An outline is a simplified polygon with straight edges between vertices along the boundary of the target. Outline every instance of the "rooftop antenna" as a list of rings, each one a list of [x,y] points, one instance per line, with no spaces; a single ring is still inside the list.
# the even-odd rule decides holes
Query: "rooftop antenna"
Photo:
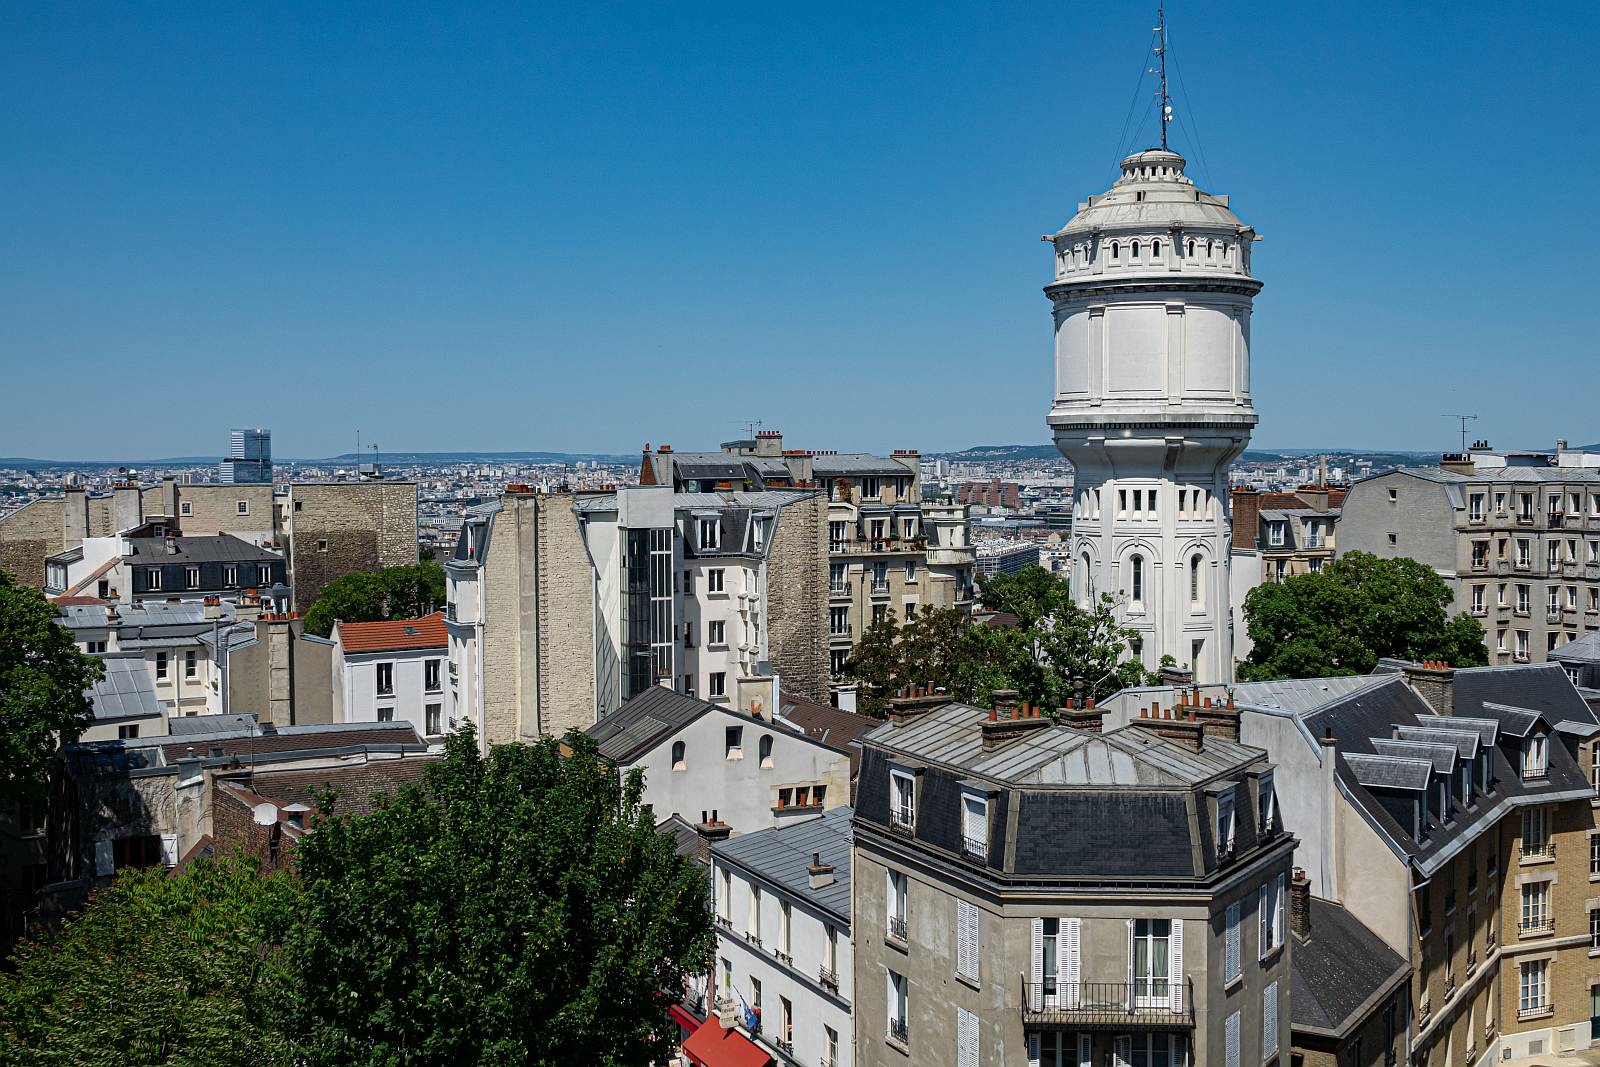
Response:
[[[1172,117],[1172,108],[1168,91],[1166,65],[1166,51],[1167,37],[1164,18],[1164,4],[1158,4],[1158,26],[1154,28],[1157,38],[1154,50],[1158,60],[1159,87],[1156,101],[1159,116],[1161,133],[1161,150],[1168,150],[1168,125]]]
[[[746,428],[746,437],[750,439],[754,438],[757,429],[763,425],[762,419],[746,419],[740,421]]]
[[[1468,422],[1477,420],[1478,416],[1474,414],[1444,414],[1439,417],[1452,418],[1459,420],[1460,424],[1461,443],[1460,454],[1464,456],[1467,452]]]

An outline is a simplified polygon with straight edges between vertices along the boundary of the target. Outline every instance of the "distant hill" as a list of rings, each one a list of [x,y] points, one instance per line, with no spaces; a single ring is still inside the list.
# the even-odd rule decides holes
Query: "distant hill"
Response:
[[[1275,451],[1247,450],[1242,457],[1243,462],[1264,462],[1285,461],[1321,455],[1339,456],[1344,455],[1359,456],[1376,464],[1410,465],[1438,462],[1438,452],[1388,452],[1353,449],[1285,449]],[[971,460],[1039,460],[1061,458],[1058,449],[1052,444],[1036,445],[978,445],[957,452],[937,454],[943,458],[956,461]]]
[[[394,465],[442,465],[472,463],[497,463],[508,462],[542,464],[593,462],[630,465],[637,464],[640,457],[636,455],[542,452],[381,452],[376,456],[381,464]],[[279,462],[301,465],[353,465],[359,462],[371,462],[373,457],[370,453],[358,456],[352,453],[345,453],[337,456],[320,459],[279,460]]]

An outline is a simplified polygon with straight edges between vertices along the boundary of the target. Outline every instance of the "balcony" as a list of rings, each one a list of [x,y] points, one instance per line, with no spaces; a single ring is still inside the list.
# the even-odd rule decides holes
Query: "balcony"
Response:
[[[1043,989],[1023,980],[1022,1017],[1025,1025],[1061,1025],[1081,1029],[1124,1029],[1132,1027],[1150,1030],[1181,1030],[1194,1028],[1192,982],[1186,978],[1182,1010],[1174,1011],[1167,996],[1145,997],[1135,995],[1137,984],[1125,980],[1114,982],[1046,983]]]
[[[914,829],[914,813],[912,809],[903,807],[898,807],[891,810],[891,829],[910,835]]]
[[[1526,938],[1554,935],[1555,926],[1553,918],[1546,917],[1542,919],[1534,919],[1518,923],[1519,937]]]
[[[774,1040],[776,1045],[786,1056],[793,1056],[793,1044],[792,1040],[780,1037]]]
[[[988,852],[988,843],[985,838],[964,837],[962,845],[963,854],[971,858],[981,861],[986,860]]]
[[[852,596],[853,586],[851,582],[846,581],[842,583],[830,584],[828,594],[830,598],[848,598]]]
[[[892,915],[888,918],[887,927],[887,936],[891,939],[898,941],[904,944],[908,944],[908,929],[906,917]]]
[[[887,538],[875,539],[868,538],[830,543],[830,553],[841,555],[860,555],[913,553],[923,551],[921,541],[895,538]]]
[[[835,993],[838,993],[840,986],[837,972],[827,967],[821,967],[819,971],[819,983],[825,988]]]
[[[891,1018],[888,1023],[886,1036],[904,1046],[908,1046],[908,1025],[906,1020],[902,1018]]]
[[[1489,567],[1489,561],[1486,559],[1478,559],[1476,558],[1471,561],[1471,570],[1475,572],[1486,572]]]
[[[886,578],[881,580],[872,580],[870,588],[870,593],[874,596],[887,595],[890,591],[888,580]]]
[[[1521,848],[1521,857],[1524,862],[1542,862],[1554,860],[1556,847],[1553,839],[1542,842],[1524,843]],[[1527,773],[1523,775],[1524,781],[1535,777],[1544,778],[1545,772],[1541,769],[1537,774]]]
[[[1516,523],[1520,525],[1534,525],[1536,521],[1536,516],[1530,513],[1518,513],[1515,518]]]
[[[1517,1014],[1518,1022],[1543,1018],[1553,1015],[1553,1004],[1545,1003],[1526,1007],[1519,1007]]]

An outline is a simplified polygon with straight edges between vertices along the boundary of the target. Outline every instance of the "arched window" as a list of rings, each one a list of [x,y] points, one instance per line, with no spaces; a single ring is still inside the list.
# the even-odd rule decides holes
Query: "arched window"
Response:
[[[1091,604],[1093,597],[1093,590],[1092,567],[1090,556],[1085,552],[1080,559],[1080,593],[1079,600],[1080,604],[1086,607]]]
[[[1140,254],[1140,243],[1136,240],[1130,243],[1130,259],[1138,259]]]
[[[1158,240],[1154,240],[1151,245],[1150,255],[1154,259],[1160,258],[1161,254],[1161,242]]]
[[[767,768],[772,768],[773,736],[764,734],[760,739],[758,749],[760,767]]]
[[[1190,239],[1187,244],[1187,256],[1193,258],[1195,254],[1196,245],[1194,240]]]
[[[675,741],[672,747],[672,771],[682,771],[686,770],[686,750],[685,741]]]
[[[1142,605],[1144,598],[1144,560],[1142,556],[1135,554],[1130,559],[1130,572],[1131,600],[1134,605]]]
[[[1215,255],[1215,242],[1208,240],[1206,248],[1207,249],[1206,253],[1208,258],[1213,258]]]
[[[1198,606],[1201,602],[1201,580],[1202,558],[1197,552],[1190,560],[1190,592],[1192,604]]]
[[[1117,261],[1119,257],[1119,243],[1115,241],[1110,243],[1110,257],[1113,262]]]

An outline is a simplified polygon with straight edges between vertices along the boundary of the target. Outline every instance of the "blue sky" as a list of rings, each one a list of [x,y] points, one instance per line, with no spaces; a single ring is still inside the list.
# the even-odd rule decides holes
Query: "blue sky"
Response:
[[[135,458],[220,451],[230,425],[270,425],[280,456],[345,452],[356,437],[410,450],[529,449],[632,452],[646,441],[707,448],[757,417],[796,447],[955,449],[978,443],[1043,442],[1050,387],[1049,251],[1037,241],[1113,178],[1154,4],[748,4],[14,5],[0,9],[0,353],[0,455]],[[1596,118],[1585,58],[1595,52],[1597,19],[1590,5],[1201,4],[1170,3],[1179,149],[1198,156],[1190,171],[1266,236],[1256,252],[1255,383],[1261,447],[1440,448],[1457,439],[1445,412],[1476,412],[1473,434],[1520,446],[1600,440],[1600,367],[1594,344]]]

